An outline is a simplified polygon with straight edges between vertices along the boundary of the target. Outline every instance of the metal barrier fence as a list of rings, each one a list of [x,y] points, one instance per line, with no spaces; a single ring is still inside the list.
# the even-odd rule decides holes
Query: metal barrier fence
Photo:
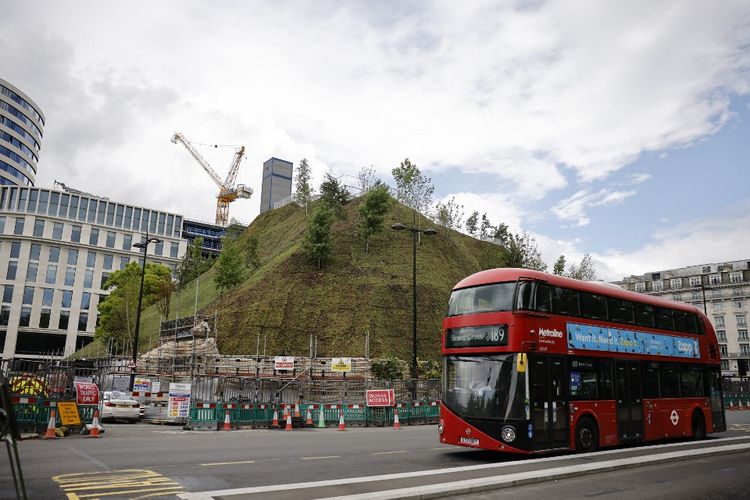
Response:
[[[43,433],[48,426],[52,409],[57,407],[57,401],[32,397],[12,395],[11,400],[15,414],[17,424],[20,432],[24,434],[34,434]],[[94,412],[98,409],[98,405],[77,405],[82,424],[91,424],[93,421]],[[55,426],[58,427],[62,425],[60,413],[56,411]]]

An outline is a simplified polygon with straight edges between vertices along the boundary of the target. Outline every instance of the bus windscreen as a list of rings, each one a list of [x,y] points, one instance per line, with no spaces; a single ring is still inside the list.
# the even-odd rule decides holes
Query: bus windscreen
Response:
[[[516,282],[508,282],[461,289],[453,291],[450,297],[448,311],[448,316],[453,316],[485,312],[506,311],[512,310]]]

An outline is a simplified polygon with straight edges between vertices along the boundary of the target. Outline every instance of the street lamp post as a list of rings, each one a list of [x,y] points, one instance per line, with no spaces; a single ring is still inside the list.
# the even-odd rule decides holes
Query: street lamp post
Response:
[[[417,239],[419,233],[426,235],[433,235],[438,234],[436,230],[430,228],[421,230],[415,227],[408,227],[400,223],[398,223],[392,226],[392,229],[398,231],[403,230],[407,230],[412,233],[413,247],[412,258],[413,256],[412,297],[412,356],[411,371],[412,379],[416,380],[418,377],[417,354],[417,298],[416,275],[416,261]],[[415,393],[416,387],[414,387],[413,393]]]
[[[705,287],[702,283],[695,286],[699,287],[702,291],[702,295],[704,314],[708,315],[707,314],[706,299],[705,291]]]
[[[163,240],[156,238],[149,238],[147,231],[145,239],[142,242],[133,244],[133,247],[142,249],[143,253],[138,302],[135,328],[133,344],[133,354],[131,364],[131,373],[129,385],[129,391],[132,392],[133,390],[135,379],[138,348],[138,343],[140,327],[141,310],[142,304],[147,252],[148,245],[151,243],[159,243]]]

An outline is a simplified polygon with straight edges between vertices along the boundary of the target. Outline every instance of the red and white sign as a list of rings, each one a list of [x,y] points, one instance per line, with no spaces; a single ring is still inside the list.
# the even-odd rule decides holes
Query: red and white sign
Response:
[[[368,407],[391,407],[395,405],[395,394],[393,389],[385,389],[383,390],[370,390],[366,391],[366,401]]]
[[[76,392],[76,403],[80,405],[95,405],[99,404],[99,389],[96,384],[83,382],[75,382],[74,384]]]
[[[274,369],[282,371],[289,370],[294,370],[295,357],[285,356],[276,356],[274,362]]]

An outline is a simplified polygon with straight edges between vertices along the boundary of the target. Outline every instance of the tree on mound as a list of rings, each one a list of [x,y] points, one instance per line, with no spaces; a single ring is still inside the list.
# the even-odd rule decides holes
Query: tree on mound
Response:
[[[358,208],[360,216],[358,227],[359,236],[365,241],[365,252],[369,251],[369,241],[371,236],[383,230],[383,223],[390,207],[392,199],[389,194],[387,186],[382,184],[378,184],[368,191]]]
[[[245,259],[236,242],[224,239],[221,252],[216,264],[216,273],[214,278],[217,288],[223,293],[230,289],[235,287],[245,280],[247,272],[247,268],[245,263]]]
[[[318,269],[321,269],[324,263],[329,259],[332,247],[330,231],[334,221],[334,213],[330,207],[325,203],[318,206],[313,213],[308,222],[307,230],[305,234],[303,246],[306,254],[310,260],[317,263]]]

